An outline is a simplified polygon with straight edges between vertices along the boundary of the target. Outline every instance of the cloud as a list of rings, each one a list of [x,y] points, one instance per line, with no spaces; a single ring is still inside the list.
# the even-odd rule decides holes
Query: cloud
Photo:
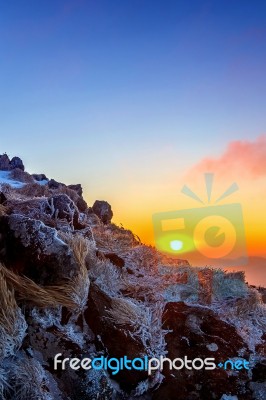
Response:
[[[224,153],[219,158],[210,158],[212,157],[205,158],[195,165],[192,168],[187,175],[198,173],[212,172],[221,177],[228,177],[228,174],[233,174],[244,178],[255,179],[266,176],[266,135],[262,135],[254,141],[233,141],[229,143]]]

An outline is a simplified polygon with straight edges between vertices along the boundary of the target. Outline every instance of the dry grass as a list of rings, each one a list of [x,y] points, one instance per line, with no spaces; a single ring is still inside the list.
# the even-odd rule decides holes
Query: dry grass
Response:
[[[123,298],[112,298],[112,304],[111,309],[107,311],[108,315],[115,324],[120,325],[131,325],[136,328],[142,323],[146,325],[147,321],[143,312],[143,310],[131,301]]]
[[[1,269],[0,272],[0,338],[0,359],[7,357],[14,354],[15,350],[19,348],[25,335],[26,330],[27,326],[25,319],[17,305],[15,298],[13,289],[9,289],[4,273]]]
[[[8,285],[13,288],[16,294],[16,298],[20,301],[26,302],[41,308],[52,307],[59,305],[64,306],[71,310],[82,311],[86,304],[88,295],[89,285],[88,271],[85,264],[85,260],[89,247],[86,239],[79,235],[74,236],[70,234],[66,234],[60,233],[61,238],[70,246],[78,263],[80,266],[80,270],[77,276],[71,281],[64,282],[60,285],[47,286],[43,287],[37,284],[27,277],[18,275],[1,264],[0,265],[1,280],[3,288],[2,293],[3,298],[2,301],[6,306],[3,310],[7,310],[8,321],[12,321],[10,310],[12,306],[11,302],[12,298],[11,294],[6,290],[4,291],[7,282]],[[13,305],[14,308],[16,303],[15,302]]]
[[[48,197],[51,193],[49,189],[46,185],[41,185],[37,183],[33,182],[34,183],[30,183],[21,188],[15,189],[14,189],[17,193],[26,197],[31,197],[29,198],[38,197],[44,197],[42,196]]]
[[[14,291],[9,289],[7,285],[3,271],[0,270],[0,306],[1,304],[0,313],[0,324],[5,330],[8,334],[12,334],[17,315],[17,306],[14,295]]]
[[[107,229],[105,226],[98,226],[92,228],[94,237],[97,247],[100,251],[107,252],[111,253],[112,252],[119,254],[128,250],[138,245],[139,243],[131,232],[127,230],[122,230],[116,227],[112,226]]]
[[[71,296],[75,303],[81,311],[85,308],[87,301],[90,281],[89,283],[88,271],[86,265],[86,258],[90,250],[91,252],[91,244],[89,240],[78,234],[74,235],[73,234],[60,232],[59,236],[69,245],[73,252],[74,256],[80,267],[79,273],[73,280],[71,284],[72,293]]]
[[[12,170],[11,169],[9,177],[14,180],[25,183],[34,183],[34,178],[28,173],[18,168],[16,168]]]
[[[75,309],[76,305],[71,298],[71,294],[68,286],[66,285],[49,286],[43,287],[40,286],[30,279],[24,276],[20,276],[16,274],[2,265],[1,264],[0,269],[9,285],[13,287],[16,294],[16,298],[20,301],[25,301],[31,304],[41,308],[49,307],[53,307],[57,305],[64,305],[70,309]]]
[[[264,315],[266,318],[266,308],[262,301],[261,296],[261,295],[255,288],[254,290],[250,289],[249,288],[248,295],[242,298],[240,298],[236,299],[232,305],[231,310],[232,314],[235,316],[239,316],[243,318],[244,318],[251,315],[255,315],[260,312],[258,310],[263,311],[264,309]]]
[[[88,240],[81,235],[77,234],[73,235],[74,234],[67,234],[62,232],[58,232],[60,237],[64,242],[68,244],[73,252],[74,256],[79,264],[84,267],[85,263],[86,257],[90,248],[90,244]]]

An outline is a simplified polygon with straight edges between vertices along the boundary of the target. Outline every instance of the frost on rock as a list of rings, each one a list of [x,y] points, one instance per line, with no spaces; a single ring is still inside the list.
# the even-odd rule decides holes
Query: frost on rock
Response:
[[[12,371],[10,373],[10,381],[12,385],[12,399],[15,400],[54,400],[53,396],[49,392],[48,383],[48,379],[45,371],[39,362],[22,354],[21,356],[17,358],[16,363],[14,363]]]
[[[84,378],[79,389],[80,393],[80,397],[82,394],[86,394],[86,398],[95,399],[100,398],[106,400],[111,399],[109,400],[121,399],[122,400],[123,398],[122,392],[118,385],[113,382],[110,378],[107,372],[103,370],[91,370],[86,373]],[[121,392],[121,397],[119,396]]]
[[[30,312],[31,317],[33,318],[34,322],[43,328],[47,329],[53,326],[60,326],[61,322],[62,314],[62,306],[58,306],[58,307],[51,309],[48,308],[42,309],[35,307],[34,306]]]
[[[188,261],[169,257],[160,253],[153,247],[144,245],[134,233],[111,222],[112,214],[111,206],[106,201],[97,201],[90,208],[83,198],[81,184],[66,185],[40,174],[28,175],[19,159],[11,160],[4,154],[0,159],[0,264],[0,400],[176,400],[187,400],[191,397],[206,400],[211,392],[212,399],[229,400],[265,400],[266,314],[264,292],[248,287],[242,272],[229,273],[218,269],[191,267]],[[164,366],[163,371],[154,371],[149,377],[147,371],[123,369],[113,376],[109,370],[53,370],[53,358],[59,352],[63,358],[127,357],[131,359],[144,357],[197,358],[215,357],[220,360],[244,358],[250,362],[250,370],[232,371],[217,368],[212,371],[194,370],[169,370]]]

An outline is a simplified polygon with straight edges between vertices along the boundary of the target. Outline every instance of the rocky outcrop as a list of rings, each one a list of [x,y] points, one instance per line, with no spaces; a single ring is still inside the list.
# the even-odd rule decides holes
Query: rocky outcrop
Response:
[[[79,267],[76,262],[73,254],[69,247],[58,236],[56,229],[45,226],[41,221],[36,220],[16,214],[1,217],[0,226],[1,239],[0,244],[1,261],[7,266],[18,273],[26,276],[43,285],[57,284],[72,278],[78,273]]]
[[[97,215],[104,224],[108,224],[110,223],[113,216],[113,213],[111,207],[109,203],[105,201],[96,200],[92,208],[93,212]]]
[[[72,185],[68,185],[68,188],[75,191],[80,197],[82,197],[83,191],[81,184],[70,184]]]
[[[58,189],[63,186],[65,186],[65,185],[61,183],[56,181],[57,180],[51,179],[48,182],[48,187],[51,189]]]
[[[141,340],[134,335],[134,326],[128,324],[120,325],[110,318],[109,312],[113,309],[114,305],[113,299],[105,293],[95,284],[91,284],[88,302],[88,307],[85,313],[85,319],[95,335],[95,336],[101,338],[97,345],[98,350],[103,350],[110,357],[122,358],[126,355],[129,359],[133,359],[137,357],[144,357],[146,353],[145,347]],[[123,389],[129,392],[136,387],[138,383],[147,378],[147,371],[132,371],[124,369],[112,378],[118,381]]]
[[[23,171],[25,170],[24,165],[22,161],[19,157],[13,157],[10,162],[10,165],[11,169],[15,169],[17,168]]]
[[[18,168],[19,169],[23,171],[24,171],[24,165],[22,161],[19,157],[14,157],[10,160],[7,154],[2,154],[4,155],[0,155],[0,170],[2,170],[6,171]]]
[[[33,177],[35,181],[39,182],[45,180],[49,181],[48,180],[48,179],[45,174],[32,174],[32,178]]]
[[[0,155],[0,170],[10,170],[10,160],[7,154],[2,154],[4,155]]]
[[[52,209],[54,210],[52,216],[52,217],[61,219],[65,219],[76,229],[81,229],[85,227],[79,223],[79,212],[77,207],[71,199],[65,194],[60,194],[50,197],[49,200],[48,200],[50,204]]]
[[[193,306],[189,306],[182,302],[173,302],[167,304],[163,315],[163,328],[169,330],[166,336],[167,348],[167,357],[173,360],[177,358],[192,360],[199,357],[202,359],[209,358],[215,358],[216,364],[223,363],[227,360],[237,357],[248,357],[247,347],[236,331],[234,327],[223,321],[209,309],[203,307]],[[208,400],[219,399],[225,394],[237,396],[238,399],[245,400],[252,399],[251,392],[245,388],[246,381],[248,381],[248,371],[242,370],[235,374],[218,367],[213,370],[206,370],[203,368],[199,370],[192,370],[184,368],[179,370],[171,370],[166,367],[163,371],[165,378],[161,386],[153,395],[153,400],[176,400],[176,391],[178,387],[178,400],[201,399]]]

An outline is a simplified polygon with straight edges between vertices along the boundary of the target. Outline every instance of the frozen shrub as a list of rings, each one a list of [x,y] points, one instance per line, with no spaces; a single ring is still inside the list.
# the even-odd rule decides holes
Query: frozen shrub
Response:
[[[213,277],[213,281],[212,285],[213,291],[213,299],[218,301],[225,299],[229,297],[237,298],[238,297],[242,297],[247,295],[248,289],[243,279],[243,275],[238,273],[239,274],[234,274],[230,273],[228,276],[223,270],[215,270]]]
[[[37,360],[30,358],[23,354],[22,356],[18,357],[11,372],[12,394],[12,400],[53,400],[53,397],[50,395],[48,387],[49,385],[45,370]]]
[[[6,370],[0,366],[0,396],[1,400],[5,400],[6,399],[5,394],[10,391],[10,386],[8,382],[8,374]]]
[[[21,195],[32,198],[36,197],[40,197],[44,196],[48,197],[50,193],[49,188],[45,185],[41,185],[37,183],[36,184],[33,179],[33,182],[34,183],[30,183],[22,187],[23,188],[16,189],[16,192]]]
[[[27,327],[24,317],[16,303],[13,290],[9,289],[4,275],[2,271],[0,270],[0,336],[0,359],[2,359],[15,354],[16,350],[21,346]]]

